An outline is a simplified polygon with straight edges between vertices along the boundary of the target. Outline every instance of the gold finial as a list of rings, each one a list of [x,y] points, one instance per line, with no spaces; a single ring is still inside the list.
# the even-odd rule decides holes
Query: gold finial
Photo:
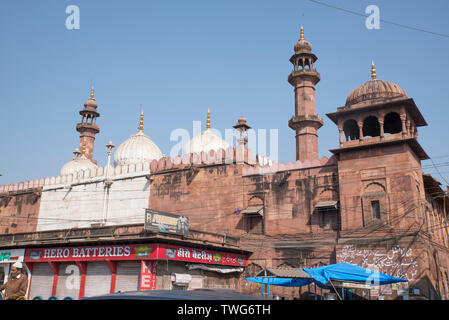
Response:
[[[374,61],[372,61],[371,72],[371,74],[372,80],[376,80],[376,70],[374,65]]]
[[[144,114],[142,109],[140,117],[139,132],[139,133],[143,133],[143,120]]]
[[[208,113],[207,118],[206,128],[207,130],[210,129],[210,109],[208,109]]]
[[[90,99],[93,100],[94,100],[94,89],[95,88],[91,87]]]
[[[300,40],[304,40],[304,33],[303,26],[301,26],[300,31]]]

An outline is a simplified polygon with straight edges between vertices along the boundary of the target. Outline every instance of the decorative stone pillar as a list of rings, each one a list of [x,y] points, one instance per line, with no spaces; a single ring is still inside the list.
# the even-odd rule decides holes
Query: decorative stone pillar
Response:
[[[359,121],[357,122],[359,129],[359,140],[362,141],[364,140],[363,135],[363,121]]]
[[[406,114],[402,113],[400,116],[400,117],[402,124],[402,135],[405,136],[407,132],[406,129]]]
[[[343,128],[341,124],[338,125],[339,135],[339,140],[340,146],[344,143],[343,134]]]
[[[383,118],[379,118],[378,120],[380,127],[380,139],[383,139],[384,137],[384,120]]]

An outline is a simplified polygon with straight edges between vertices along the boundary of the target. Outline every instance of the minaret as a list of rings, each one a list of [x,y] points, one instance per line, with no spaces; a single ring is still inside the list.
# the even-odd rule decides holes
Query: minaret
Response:
[[[294,68],[288,79],[289,83],[294,87],[295,93],[295,114],[289,121],[289,127],[296,131],[296,159],[301,161],[318,159],[318,136],[317,131],[323,124],[323,120],[316,114],[315,91],[315,86],[320,80],[320,75],[313,66],[317,58],[311,51],[311,45],[308,41],[304,39],[304,32],[301,26],[300,38],[294,47],[295,54],[289,59]]]
[[[92,87],[90,97],[84,104],[84,109],[79,112],[82,117],[81,122],[76,125],[76,129],[80,134],[80,144],[79,148],[82,152],[85,157],[96,163],[93,159],[93,152],[94,146],[95,134],[99,133],[100,129],[96,123],[96,119],[101,115],[96,111],[98,105],[94,98],[94,89]]]

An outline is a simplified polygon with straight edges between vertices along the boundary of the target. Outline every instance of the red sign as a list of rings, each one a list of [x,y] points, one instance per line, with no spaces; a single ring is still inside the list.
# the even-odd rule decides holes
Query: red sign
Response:
[[[141,271],[140,284],[139,286],[140,290],[155,290],[156,286],[157,267],[157,263],[158,262],[149,260],[151,261],[142,260],[141,263]]]
[[[28,262],[64,261],[75,261],[110,260],[126,260],[149,259],[156,259],[157,255],[157,244],[150,244],[146,245],[116,245],[94,246],[72,247],[52,248],[26,249],[24,261]]]
[[[79,261],[123,260],[156,260],[161,259],[223,265],[238,266],[247,266],[246,256],[239,254],[220,252],[195,248],[177,246],[162,244],[146,244],[130,245],[125,244],[123,245],[86,246],[78,247],[39,248],[26,249],[24,262]]]
[[[162,244],[159,244],[158,251],[158,259],[176,260],[201,263],[214,264],[237,266],[246,266],[247,263],[245,255],[212,251],[195,248],[182,247]]]

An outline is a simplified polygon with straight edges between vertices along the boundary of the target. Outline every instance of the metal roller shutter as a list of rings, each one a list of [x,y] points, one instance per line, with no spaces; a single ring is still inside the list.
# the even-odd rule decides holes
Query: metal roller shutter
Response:
[[[139,281],[141,262],[139,261],[135,261],[131,262],[118,262],[117,265],[116,283],[116,287],[115,291],[117,292],[119,291],[123,292],[128,291],[134,291],[138,290],[139,285]]]
[[[40,296],[45,299],[48,299],[51,295],[53,284],[53,273],[48,263],[44,262],[45,263],[34,263],[30,288],[30,292],[29,299],[32,299],[37,296]]]
[[[100,295],[109,294],[110,290],[111,280],[111,272],[106,262],[90,262],[87,264],[86,277],[85,291],[84,293],[86,297]]]
[[[75,299],[79,299],[80,283],[81,275],[78,266],[74,262],[70,263],[60,263],[59,268],[57,289],[56,290],[56,295],[58,299],[62,299],[69,296]]]

